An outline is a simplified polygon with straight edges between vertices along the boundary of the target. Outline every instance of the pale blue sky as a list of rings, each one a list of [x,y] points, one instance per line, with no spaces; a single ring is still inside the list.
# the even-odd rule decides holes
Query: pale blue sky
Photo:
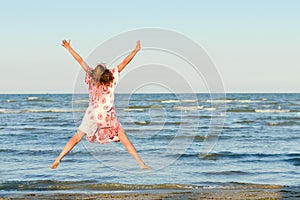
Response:
[[[0,93],[50,93],[73,92],[74,84],[80,68],[60,45],[61,40],[70,38],[75,49],[85,58],[99,45],[114,36],[127,31],[147,27],[156,27],[176,31],[187,36],[203,47],[215,64],[223,80],[226,92],[300,92],[300,25],[300,1],[296,0],[219,0],[203,1],[199,0],[181,1],[174,0],[128,1],[117,0],[107,1],[57,1],[12,0],[8,1],[2,0],[0,10],[0,45],[1,58],[0,75]]]

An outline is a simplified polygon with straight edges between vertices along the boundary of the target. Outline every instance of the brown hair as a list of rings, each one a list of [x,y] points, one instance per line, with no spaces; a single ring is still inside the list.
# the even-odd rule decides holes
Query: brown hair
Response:
[[[112,72],[110,70],[106,69],[103,73],[100,79],[100,82],[98,83],[105,85],[103,86],[108,86],[106,87],[110,86],[114,79]]]
[[[114,79],[112,72],[108,69],[106,68],[105,64],[101,64],[103,63],[96,65],[95,69],[91,70],[88,71],[88,73],[91,77],[94,82],[94,84],[98,86],[103,85],[109,87],[113,81]]]

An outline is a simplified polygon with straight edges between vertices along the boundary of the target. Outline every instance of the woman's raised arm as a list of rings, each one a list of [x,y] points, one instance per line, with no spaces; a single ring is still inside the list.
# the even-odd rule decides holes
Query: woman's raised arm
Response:
[[[136,43],[136,48],[126,57],[125,58],[118,66],[118,71],[121,72],[133,58],[141,48],[140,44],[140,40],[139,39]]]
[[[69,52],[75,59],[86,72],[88,71],[89,67],[87,64],[82,58],[70,45],[70,40],[67,41],[65,40],[62,41],[62,46],[66,48]]]

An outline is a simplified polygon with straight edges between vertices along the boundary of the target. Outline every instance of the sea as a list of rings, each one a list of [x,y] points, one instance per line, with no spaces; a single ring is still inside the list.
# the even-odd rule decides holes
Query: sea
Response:
[[[227,94],[222,97],[204,93],[198,94],[177,94],[152,93],[148,94],[115,94],[115,104],[118,118],[128,137],[145,163],[151,166],[153,170],[140,170],[138,165],[121,143],[100,144],[87,142],[85,138],[63,159],[57,169],[49,169],[67,142],[77,130],[89,102],[87,94],[0,94],[0,197],[33,193],[99,193],[150,190],[190,190],[188,189],[251,187],[261,185],[275,185],[300,188],[300,94],[290,93],[233,93]]]

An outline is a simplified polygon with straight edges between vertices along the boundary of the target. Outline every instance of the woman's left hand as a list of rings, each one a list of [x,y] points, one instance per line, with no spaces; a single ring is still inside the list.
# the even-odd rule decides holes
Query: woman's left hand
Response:
[[[136,49],[138,52],[141,48],[140,41],[139,39],[136,43]]]

